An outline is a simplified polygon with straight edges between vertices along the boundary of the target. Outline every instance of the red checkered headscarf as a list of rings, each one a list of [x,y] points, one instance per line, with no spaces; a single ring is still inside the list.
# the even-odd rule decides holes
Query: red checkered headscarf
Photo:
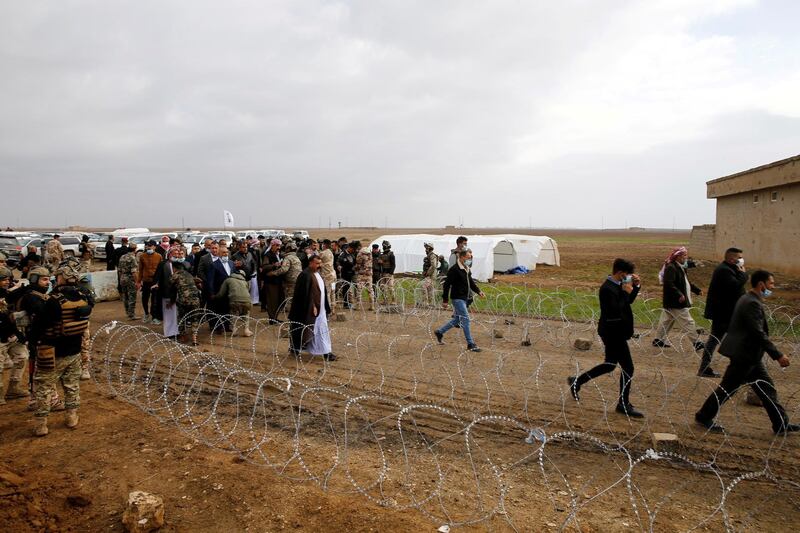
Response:
[[[664,262],[659,272],[659,282],[663,284],[663,278],[665,269],[668,264],[675,261],[677,257],[683,254],[688,254],[688,250],[685,246],[681,246],[673,249],[669,255]]]

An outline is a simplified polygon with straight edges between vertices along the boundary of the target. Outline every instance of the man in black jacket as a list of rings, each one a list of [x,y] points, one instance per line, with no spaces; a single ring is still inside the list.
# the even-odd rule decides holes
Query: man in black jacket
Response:
[[[116,260],[115,253],[116,249],[113,243],[114,239],[114,235],[109,235],[107,241],[105,245],[105,251],[107,267],[107,270],[114,270],[116,267]]]
[[[720,377],[710,366],[714,351],[727,331],[737,301],[745,292],[744,286],[748,278],[742,257],[742,250],[737,248],[730,248],[726,251],[724,261],[718,265],[712,276],[707,295],[704,317],[712,321],[711,332],[704,349],[698,375],[702,377]]]
[[[771,421],[773,430],[777,434],[782,434],[800,431],[800,425],[790,423],[784,408],[778,401],[776,390],[763,362],[764,351],[783,368],[788,367],[790,363],[789,358],[780,352],[769,338],[769,332],[762,299],[770,295],[774,286],[774,277],[768,271],[758,270],[751,276],[751,290],[740,298],[735,307],[728,332],[720,347],[720,353],[729,357],[731,361],[718,387],[707,399],[695,416],[697,422],[711,431],[720,432],[724,429],[714,421],[720,408],[743,384],[748,384],[760,399]]]
[[[620,377],[620,397],[615,411],[636,418],[642,418],[644,415],[632,406],[629,399],[630,388],[634,370],[634,366],[627,341],[633,336],[634,328],[631,306],[640,291],[641,285],[639,276],[634,274],[635,266],[627,260],[619,258],[613,262],[612,273],[599,289],[599,299],[601,312],[598,324],[598,333],[605,347],[605,361],[577,377],[567,378],[573,398],[578,402],[580,388],[586,383],[595,378],[612,371],[619,365],[622,371]]]
[[[686,271],[688,267],[688,250],[684,247],[678,247],[673,250],[665,263],[660,275],[663,285],[662,311],[656,331],[656,337],[652,342],[653,346],[661,348],[671,347],[667,340],[667,336],[673,325],[677,325],[691,340],[696,351],[704,350],[704,344],[700,341],[695,322],[690,313],[692,305],[692,294],[699,295],[703,292],[689,281]]]
[[[270,250],[264,254],[261,267],[264,277],[264,290],[266,298],[265,302],[262,301],[262,309],[266,308],[269,318],[269,323],[274,324],[281,323],[278,319],[278,312],[285,298],[283,287],[284,274],[278,274],[278,271],[282,265],[282,259],[280,253],[282,242],[277,239],[273,239],[270,243]]]
[[[350,301],[351,289],[355,271],[355,258],[354,256],[355,246],[352,242],[346,244],[337,261],[337,269],[341,282],[337,283],[337,290],[343,300],[343,306],[347,309],[352,309],[353,307]]]
[[[449,270],[443,286],[443,308],[448,309],[448,299],[452,300],[454,314],[451,320],[434,332],[439,344],[443,344],[443,335],[452,328],[458,326],[462,327],[467,344],[467,350],[474,352],[482,351],[475,343],[471,335],[468,307],[473,298],[473,294],[477,294],[480,298],[484,296],[471,276],[472,252],[468,249],[464,249],[458,252],[458,260]]]

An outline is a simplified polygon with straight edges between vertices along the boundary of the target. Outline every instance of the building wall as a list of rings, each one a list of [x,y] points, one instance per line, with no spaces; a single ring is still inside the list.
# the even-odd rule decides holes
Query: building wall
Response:
[[[719,258],[716,251],[716,233],[714,224],[708,224],[706,225],[699,225],[692,228],[689,246],[689,254],[692,258],[712,260]]]
[[[782,273],[800,276],[800,254],[797,249],[800,245],[800,182],[786,185],[754,190],[717,198],[716,255],[720,258],[726,248],[733,246],[742,248],[748,264],[766,268]],[[773,192],[778,195],[774,202],[771,197]],[[757,193],[759,202],[753,201]]]

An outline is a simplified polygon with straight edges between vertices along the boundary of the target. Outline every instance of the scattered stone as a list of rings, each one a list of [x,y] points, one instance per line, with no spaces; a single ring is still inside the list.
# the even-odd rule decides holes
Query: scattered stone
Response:
[[[575,348],[582,351],[587,351],[591,349],[593,343],[592,340],[581,338],[575,339],[574,346]]]
[[[244,463],[245,461],[245,459],[240,456],[237,455],[232,458],[232,462],[235,463],[239,464],[240,463]]]
[[[335,315],[335,321],[339,322],[343,322],[347,321],[347,316],[343,313],[338,313]]]
[[[500,330],[497,329],[493,330],[493,337],[497,339],[501,339],[504,338],[504,333]]]
[[[505,319],[504,322],[505,325],[514,325],[515,323],[516,322],[512,319]]]
[[[680,442],[677,435],[668,433],[652,433],[653,448],[658,452],[665,452],[680,453]]]
[[[752,389],[748,389],[746,393],[746,398],[745,400],[748,405],[763,407],[763,404],[761,400],[755,393]]]
[[[185,451],[189,451],[193,449],[193,445],[191,444],[187,444],[182,447],[182,449]]]
[[[91,504],[91,500],[84,495],[80,494],[72,494],[67,496],[66,500],[69,505],[73,507],[85,507]]]
[[[123,515],[122,522],[126,529],[130,533],[147,533],[158,529],[164,525],[164,505],[163,500],[160,496],[140,491],[134,491],[129,494],[128,498],[127,507]]]

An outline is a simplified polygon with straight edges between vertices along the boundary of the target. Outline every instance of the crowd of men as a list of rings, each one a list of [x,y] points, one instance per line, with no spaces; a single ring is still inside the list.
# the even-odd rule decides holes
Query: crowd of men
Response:
[[[663,349],[672,347],[666,336],[675,325],[691,340],[694,349],[702,354],[698,376],[705,378],[721,377],[711,366],[714,351],[719,345],[719,354],[731,360],[718,386],[695,414],[695,421],[709,431],[720,432],[725,430],[716,420],[720,407],[744,385],[749,385],[768,414],[774,433],[784,435],[800,431],[800,425],[790,423],[786,411],[779,402],[776,389],[763,361],[765,352],[783,368],[790,365],[789,357],[780,351],[770,339],[764,300],[772,294],[775,283],[773,274],[763,269],[748,274],[745,268],[742,249],[728,248],[723,261],[715,268],[710,282],[704,316],[712,321],[711,333],[706,343],[700,340],[697,327],[690,313],[693,295],[699,295],[703,292],[690,281],[688,271],[693,265],[684,246],[671,251],[659,273],[662,289],[662,309],[652,346]],[[619,393],[616,411],[629,417],[640,418],[646,416],[630,403],[630,391],[635,365],[627,342],[634,336],[634,321],[631,306],[641,289],[641,281],[632,262],[619,258],[613,262],[611,273],[600,287],[599,298],[601,313],[598,323],[598,333],[604,345],[605,355],[602,363],[579,375],[566,378],[574,401],[580,401],[580,389],[591,380],[620,368]]]
[[[335,361],[327,320],[338,308],[374,310],[377,303],[393,306],[396,260],[389,241],[365,247],[360,241],[272,239],[259,235],[231,241],[207,239],[188,248],[179,240],[167,236],[146,242],[142,250],[124,236],[118,249],[110,236],[106,245],[107,269],[117,271],[118,286],[127,318],[163,326],[164,335],[180,342],[196,343],[197,321],[206,319],[210,328],[251,337],[250,316],[254,306],[267,314],[269,324],[283,324],[283,313],[289,322],[289,352],[299,356],[302,351]],[[0,253],[0,356],[12,366],[6,393],[0,363],[0,403],[30,396],[20,381],[29,360],[29,389],[37,420],[35,435],[47,435],[47,418],[52,409],[66,409],[66,427],[74,428],[78,425],[79,379],[89,379],[88,320],[95,302],[88,275],[94,250],[84,238],[78,258],[65,258],[57,235],[47,244],[43,258],[34,247],[18,264],[21,274],[29,283],[15,282]],[[704,316],[712,322],[710,337],[703,343],[690,313],[694,297],[703,292],[688,279],[692,265],[685,247],[677,247],[668,255],[658,276],[662,286],[662,310],[652,345],[662,349],[671,347],[668,335],[677,327],[702,354],[698,377],[720,378],[711,365],[715,350],[731,360],[719,385],[695,415],[696,422],[710,431],[723,431],[716,419],[719,409],[742,385],[749,384],[764,406],[776,435],[797,432],[800,426],[790,423],[762,359],[764,352],[785,368],[790,360],[770,341],[764,302],[774,287],[774,275],[760,269],[748,275],[740,248],[729,248],[711,277]],[[632,306],[643,284],[632,262],[618,257],[598,293],[601,312],[597,329],[605,350],[604,362],[567,380],[573,399],[580,401],[580,389],[590,381],[621,367],[617,412],[637,419],[645,416],[629,400],[635,364],[627,342],[635,335]],[[433,332],[440,345],[449,329],[460,328],[470,352],[481,352],[471,334],[469,309],[475,299],[485,296],[472,277],[472,254],[466,237],[459,237],[448,261],[427,241],[422,268],[423,305],[434,305],[440,289],[442,305],[452,311],[452,318]],[[59,380],[64,388],[64,400],[59,399],[55,384]]]

